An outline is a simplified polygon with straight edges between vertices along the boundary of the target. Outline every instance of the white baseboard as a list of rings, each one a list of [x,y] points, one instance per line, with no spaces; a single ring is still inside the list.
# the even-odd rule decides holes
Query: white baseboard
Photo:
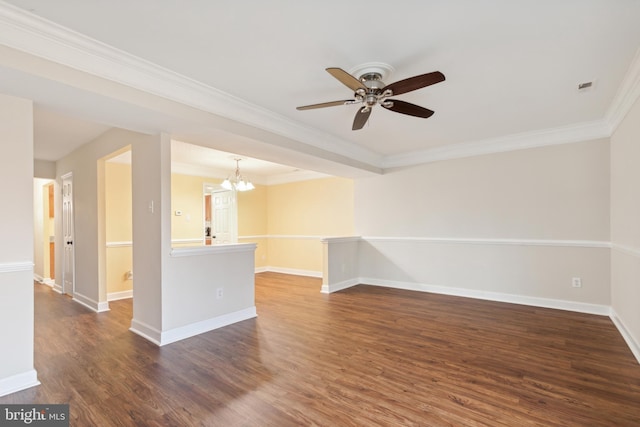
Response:
[[[269,272],[268,267],[256,267],[254,271],[256,274],[260,273]]]
[[[640,345],[633,337],[629,332],[624,323],[617,314],[612,307],[610,317],[612,321],[622,336],[625,341],[638,362],[640,364]]]
[[[409,290],[464,297],[517,304],[539,307],[557,309],[592,314],[608,316],[610,313],[610,307],[606,305],[602,305],[563,300],[527,296],[486,291],[475,290],[463,288],[456,288],[408,282],[402,282],[385,280],[370,278],[360,278],[360,283],[364,284]]]
[[[361,283],[359,279],[350,279],[350,280],[328,285],[323,284],[321,288],[321,293],[325,293],[327,294],[335,292],[355,286]]]
[[[127,291],[112,292],[107,294],[107,301],[113,301],[132,298],[133,296],[133,290],[125,290]]]
[[[257,317],[256,306],[219,316],[213,318],[165,331],[161,333],[160,346],[168,344],[197,335],[235,323]]]
[[[39,283],[43,284],[44,280],[44,277],[34,272],[34,281],[38,282]]]
[[[52,288],[54,288],[56,285],[54,280],[50,278],[44,278],[42,282],[42,284],[43,284]]]
[[[40,383],[37,378],[37,374],[36,370],[31,370],[26,372],[8,377],[9,378],[0,379],[0,397],[23,390],[29,388],[40,385]]]
[[[131,326],[129,330],[134,333],[138,335],[159,346],[161,345],[161,332],[155,328],[143,322],[139,321],[135,319],[132,319]]]
[[[54,282],[52,287],[54,291],[60,294],[64,293],[63,292],[62,286]]]
[[[304,276],[309,277],[322,278],[322,272],[320,271],[307,270],[278,267],[269,266],[264,268],[263,272],[272,272],[286,274]]]
[[[108,302],[98,302],[77,292],[75,292],[73,296],[73,301],[74,301],[84,306],[97,313],[104,312],[109,310]]]

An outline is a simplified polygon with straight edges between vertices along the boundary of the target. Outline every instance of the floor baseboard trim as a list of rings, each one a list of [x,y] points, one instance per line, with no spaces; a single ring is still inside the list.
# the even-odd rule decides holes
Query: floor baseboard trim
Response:
[[[84,306],[97,313],[105,312],[110,310],[107,302],[98,302],[77,292],[75,292],[72,300]]]
[[[360,278],[360,283],[364,284],[409,290],[472,298],[531,306],[564,310],[598,315],[609,316],[610,312],[610,307],[605,305],[553,299],[501,293],[497,292],[475,290],[463,288],[456,288],[408,282],[401,282],[370,278]]]
[[[0,397],[20,391],[29,388],[42,384],[37,380],[37,371],[33,368],[32,370],[19,374],[8,377],[9,378],[0,379]]]
[[[279,273],[286,274],[303,276],[308,277],[322,278],[322,272],[320,271],[297,269],[279,267],[267,266],[264,271]]]
[[[357,285],[361,282],[357,279],[350,279],[345,281],[333,284],[329,284],[327,285],[323,284],[321,288],[321,293],[329,294],[335,292],[349,288]]]
[[[235,323],[257,317],[256,307],[254,306],[245,309],[226,314],[202,321],[197,322],[184,326],[161,332],[160,346],[162,346],[188,338]]]
[[[612,307],[610,317],[612,321],[616,327],[630,349],[634,356],[640,365],[640,345],[629,332],[621,318],[620,318]]]
[[[132,332],[136,334],[158,346],[161,346],[161,332],[155,328],[143,322],[139,321],[135,319],[132,319],[130,328],[128,329]]]
[[[107,301],[113,301],[125,299],[133,298],[133,290],[127,290],[123,291],[113,292],[107,294]]]

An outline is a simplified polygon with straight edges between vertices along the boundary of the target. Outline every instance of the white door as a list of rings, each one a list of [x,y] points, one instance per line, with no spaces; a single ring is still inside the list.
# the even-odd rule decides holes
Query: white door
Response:
[[[211,197],[212,211],[212,227],[211,231],[213,244],[235,243],[234,233],[235,229],[234,224],[234,196],[233,191],[218,191],[212,193]]]
[[[74,291],[74,222],[73,202],[72,181],[72,175],[64,175],[62,182],[62,187],[63,193],[62,197],[63,211],[62,219],[63,237],[63,293],[73,295]]]

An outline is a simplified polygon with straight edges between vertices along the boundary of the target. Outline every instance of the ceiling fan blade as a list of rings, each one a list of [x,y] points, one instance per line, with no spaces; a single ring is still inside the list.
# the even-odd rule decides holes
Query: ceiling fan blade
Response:
[[[402,80],[392,83],[383,88],[382,91],[391,90],[393,96],[405,93],[431,85],[444,81],[445,77],[441,72],[437,71],[435,72],[427,73]]]
[[[364,106],[365,107],[360,108],[356,115],[353,123],[352,130],[359,130],[363,128],[367,121],[371,113],[372,109],[373,108]]]
[[[351,99],[350,99],[348,100],[344,100],[329,102],[322,103],[309,105],[296,107],[297,110],[305,110],[321,108],[336,106],[344,105],[348,105],[356,101]]]
[[[395,112],[413,116],[423,118],[428,118],[434,114],[434,111],[425,108],[420,106],[403,101],[390,99],[381,105],[387,109]]]
[[[334,77],[346,86],[353,90],[354,92],[360,89],[366,89],[361,81],[355,77],[340,68],[332,67],[325,70],[330,73]]]

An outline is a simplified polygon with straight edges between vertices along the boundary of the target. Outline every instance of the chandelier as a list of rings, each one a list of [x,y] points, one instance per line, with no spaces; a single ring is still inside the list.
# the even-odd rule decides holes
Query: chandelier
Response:
[[[227,190],[246,191],[252,190],[256,187],[248,180],[245,180],[240,173],[239,164],[240,158],[235,158],[236,163],[235,176],[231,177],[228,176],[221,184],[221,187]]]

